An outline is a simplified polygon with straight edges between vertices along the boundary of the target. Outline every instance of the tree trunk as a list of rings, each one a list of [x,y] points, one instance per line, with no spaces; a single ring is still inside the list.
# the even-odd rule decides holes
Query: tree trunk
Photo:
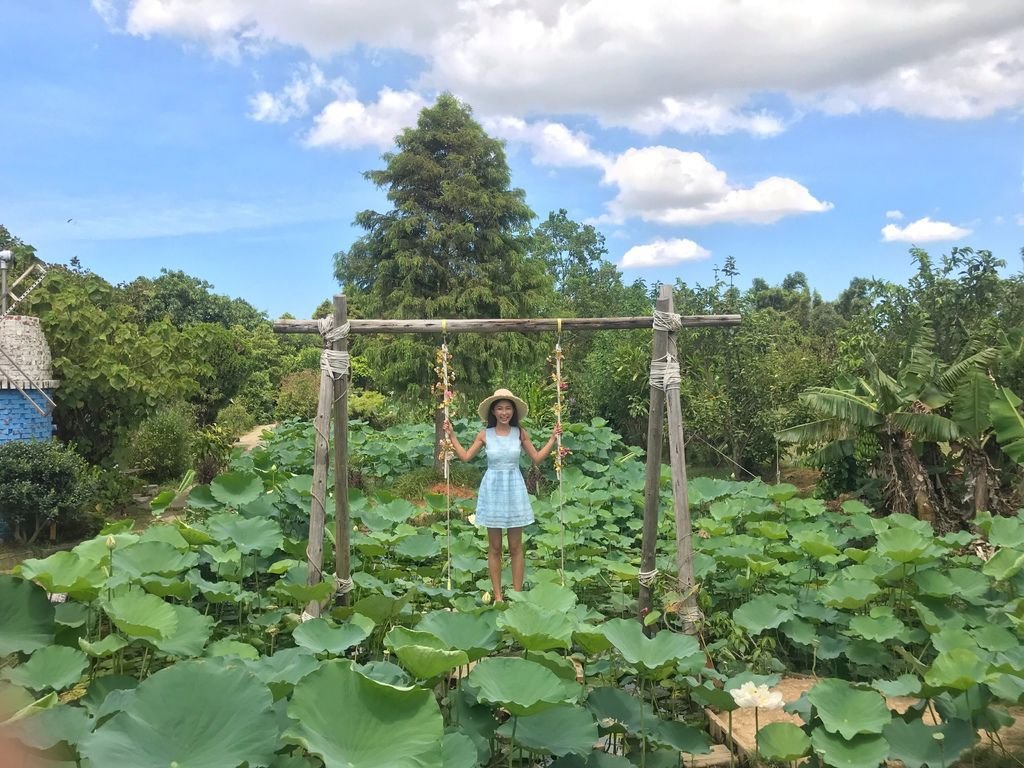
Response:
[[[440,476],[443,472],[443,461],[440,457],[440,450],[441,442],[444,437],[443,427],[444,419],[444,412],[443,408],[439,407],[434,410],[434,452],[433,450],[434,459],[433,464],[435,472]]]
[[[894,437],[897,443],[897,452],[903,473],[909,485],[917,518],[935,525],[938,502],[924,466],[920,459],[914,451],[912,439],[906,433]]]

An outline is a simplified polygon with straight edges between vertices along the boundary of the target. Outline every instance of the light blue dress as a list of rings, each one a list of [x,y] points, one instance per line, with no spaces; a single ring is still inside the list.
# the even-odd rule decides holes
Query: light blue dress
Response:
[[[535,521],[522,472],[519,465],[521,447],[519,427],[512,427],[508,436],[499,436],[494,428],[486,428],[486,451],[488,467],[481,482],[474,520],[478,526],[503,529],[527,526]]]

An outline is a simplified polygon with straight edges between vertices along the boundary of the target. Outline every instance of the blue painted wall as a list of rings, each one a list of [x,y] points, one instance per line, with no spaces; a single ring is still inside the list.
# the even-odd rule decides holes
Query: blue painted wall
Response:
[[[52,439],[54,427],[51,417],[42,415],[17,389],[0,391],[0,444],[17,440]],[[44,412],[49,412],[49,403],[37,392],[27,390],[27,394],[43,408]],[[47,390],[47,394],[52,398],[54,390]]]

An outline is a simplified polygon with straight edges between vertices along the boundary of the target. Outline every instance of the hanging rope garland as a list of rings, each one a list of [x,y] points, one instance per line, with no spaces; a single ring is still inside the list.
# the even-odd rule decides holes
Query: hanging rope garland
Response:
[[[563,394],[568,388],[569,384],[562,376],[562,365],[564,358],[561,346],[562,320],[560,317],[557,321],[557,335],[555,348],[550,359],[554,365],[552,376],[556,392],[555,404],[552,408],[555,417],[556,431],[556,450],[554,456],[554,467],[558,481],[560,536],[560,575],[561,585],[565,586],[565,534],[564,511],[564,497],[562,471],[564,460],[570,451],[563,447],[561,431],[563,404]]]
[[[449,422],[455,411],[452,385],[456,377],[452,364],[452,357],[448,348],[446,330],[446,320],[442,320],[442,344],[436,355],[435,372],[438,378],[435,388],[441,396],[441,404],[445,423]],[[438,458],[442,462],[446,491],[446,582],[448,591],[452,589],[451,522],[452,501],[450,467],[451,461],[455,455],[452,441],[445,433],[441,441]]]

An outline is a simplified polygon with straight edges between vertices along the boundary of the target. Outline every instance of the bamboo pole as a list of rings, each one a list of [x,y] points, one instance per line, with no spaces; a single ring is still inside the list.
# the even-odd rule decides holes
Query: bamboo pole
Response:
[[[308,575],[307,584],[312,586],[321,582],[323,575],[323,544],[326,512],[325,507],[325,499],[329,457],[329,433],[334,388],[334,384],[330,371],[322,366],[320,380],[317,412],[314,423],[315,429],[315,450],[313,470],[312,494],[307,553]],[[305,612],[314,618],[320,615],[320,603],[314,600],[309,603]]]
[[[683,614],[687,621],[687,632],[693,632],[697,629],[691,619],[697,607],[697,596],[694,588],[692,526],[688,501],[688,486],[685,453],[685,440],[679,388],[675,386],[665,390],[668,417],[669,446],[674,512],[676,528],[677,576]],[[675,332],[667,332],[667,353],[673,360],[679,361],[676,336]],[[673,308],[673,298],[669,294],[669,313]]]
[[[415,319],[402,320],[350,319],[350,334],[386,333],[390,334],[413,333],[480,333],[557,331],[559,320],[554,318],[507,319]],[[587,331],[622,329],[645,329],[651,327],[651,316],[604,318],[566,318],[561,320],[562,331]],[[681,317],[682,327],[724,327],[740,325],[741,315],[696,315]],[[274,321],[273,328],[276,333],[314,333],[318,331],[316,320],[281,319]]]
[[[334,383],[335,509],[335,571],[339,584],[346,584],[351,577],[350,556],[350,541],[351,527],[348,496],[348,387],[351,376],[349,372],[345,376],[336,378]],[[347,301],[344,295],[333,296],[334,328],[341,328],[347,320]],[[333,349],[339,351],[348,351],[348,338],[342,338],[334,342]],[[340,597],[340,604],[345,605],[349,604],[349,595],[346,591]]]
[[[651,383],[649,398],[649,418],[647,440],[646,473],[644,496],[641,562],[640,572],[650,573],[656,568],[656,546],[659,511],[659,497],[663,435],[663,417],[665,406],[665,391]],[[668,331],[655,330],[653,336],[653,359],[663,358],[668,348]],[[639,587],[638,608],[641,622],[651,608],[651,587],[641,582]],[[661,285],[655,309],[668,313],[672,305],[672,295],[670,286]]]

